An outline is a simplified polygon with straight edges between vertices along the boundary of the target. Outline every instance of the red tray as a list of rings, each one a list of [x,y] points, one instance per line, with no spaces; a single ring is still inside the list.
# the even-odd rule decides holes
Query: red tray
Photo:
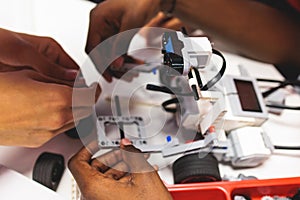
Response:
[[[295,178],[268,179],[262,180],[252,180],[236,181],[228,182],[230,181],[215,182],[205,183],[185,184],[167,185],[168,188],[172,195],[175,200],[197,200],[201,199],[206,200],[231,200],[236,195],[244,195],[252,198],[250,200],[260,200],[264,196],[294,196],[300,187],[300,176]]]

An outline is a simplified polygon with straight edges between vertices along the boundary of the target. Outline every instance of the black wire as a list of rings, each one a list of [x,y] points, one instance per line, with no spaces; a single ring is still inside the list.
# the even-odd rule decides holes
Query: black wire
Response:
[[[271,104],[266,104],[267,107],[274,108],[282,109],[295,110],[300,110],[300,107],[294,106],[296,107],[283,105]]]
[[[280,85],[272,88],[262,93],[262,95],[265,99],[267,97],[279,89],[288,86],[286,85],[290,85],[286,83],[281,83]]]
[[[281,84],[286,83],[292,85],[300,86],[300,81],[298,80],[286,80],[282,81],[278,80],[270,79],[257,78],[256,80],[260,82],[266,82],[281,83]]]
[[[223,62],[222,66],[220,70],[211,80],[207,82],[204,86],[200,85],[200,89],[204,91],[209,89],[212,87],[221,79],[225,72],[226,68],[226,61],[222,53],[217,50],[213,49],[212,52],[222,58]],[[187,93],[180,93],[174,92],[170,89],[164,86],[159,86],[151,84],[147,84],[146,87],[147,90],[163,92],[164,93],[176,95],[181,96],[194,96],[194,94],[193,92]],[[176,113],[178,109],[174,108],[170,108],[169,106],[173,104],[178,104],[179,102],[178,98],[173,98],[171,99],[166,101],[162,103],[162,106],[166,112]]]
[[[164,86],[159,86],[151,84],[147,84],[146,87],[147,90],[156,91],[165,93],[169,94],[173,94],[175,93],[168,88]]]
[[[260,82],[268,82],[279,83],[283,83],[283,81],[271,79],[267,79],[257,78],[256,80]]]
[[[212,49],[212,52],[217,55],[221,57],[223,61],[223,63],[221,68],[219,72],[209,81],[202,87],[201,86],[201,90],[205,91],[211,88],[212,87],[221,79],[225,72],[226,68],[226,61],[224,57],[221,52],[217,51],[219,50]]]
[[[212,87],[221,79],[225,72],[226,68],[226,61],[222,53],[217,50],[213,49],[213,53],[221,57],[223,61],[223,62],[222,66],[220,70],[211,80],[207,82],[204,86],[200,85],[199,86],[201,90],[205,91],[211,88]],[[187,93],[174,92],[170,89],[164,86],[159,86],[151,84],[147,84],[146,89],[153,91],[157,91],[169,94],[173,94],[179,96],[194,96],[193,92]],[[175,88],[174,90],[176,90]]]
[[[171,108],[170,105],[175,104],[175,105],[179,103],[179,102],[178,98],[173,98],[171,99],[170,99],[162,103],[162,106],[166,112],[175,113],[177,112],[177,108]]]
[[[262,82],[266,82],[279,83],[279,85],[268,90],[262,93],[262,95],[265,99],[267,97],[279,89],[285,87],[289,85],[296,86],[300,86],[300,81],[296,80],[288,80],[282,81],[278,80],[266,79],[256,79],[257,81]]]
[[[268,90],[262,93],[262,95],[265,99],[267,97],[276,91],[281,88],[283,88],[289,85],[296,86],[300,86],[300,81],[296,80],[287,80],[283,81],[270,79],[262,79],[258,78],[257,81],[262,82],[266,82],[279,83],[279,85]],[[266,104],[267,107],[282,109],[295,110],[300,110],[300,107],[298,106],[289,106],[277,104]]]
[[[282,146],[274,145],[275,150],[276,149],[285,150],[300,150],[300,146]]]

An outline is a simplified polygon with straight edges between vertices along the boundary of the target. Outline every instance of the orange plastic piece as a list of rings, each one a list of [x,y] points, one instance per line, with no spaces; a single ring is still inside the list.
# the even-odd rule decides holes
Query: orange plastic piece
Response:
[[[208,130],[209,130],[209,133],[215,133],[215,126],[210,126]]]

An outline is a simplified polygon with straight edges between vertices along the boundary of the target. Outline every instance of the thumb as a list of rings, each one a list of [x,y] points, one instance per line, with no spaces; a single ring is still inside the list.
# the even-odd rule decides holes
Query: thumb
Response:
[[[124,161],[129,167],[131,171],[131,173],[139,173],[146,172],[155,171],[155,170],[147,161],[142,152],[138,149],[134,147],[128,139],[122,139],[121,144],[122,156]]]

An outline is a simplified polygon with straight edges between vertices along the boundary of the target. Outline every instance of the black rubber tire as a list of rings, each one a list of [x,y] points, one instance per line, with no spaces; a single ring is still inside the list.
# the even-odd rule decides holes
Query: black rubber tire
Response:
[[[201,156],[200,158],[199,153],[195,153],[193,154],[189,154],[182,157],[181,157],[174,162],[173,167],[173,171],[174,183],[177,184],[188,183],[207,182],[220,181],[221,179],[218,166],[218,162],[214,155],[209,153],[203,157]]]
[[[33,176],[32,174],[33,180],[34,180],[47,187],[51,189],[52,190],[56,191],[57,188],[63,174],[65,167],[64,161],[64,157],[62,155],[51,153],[45,152],[40,155],[37,160],[34,166],[33,171]]]

